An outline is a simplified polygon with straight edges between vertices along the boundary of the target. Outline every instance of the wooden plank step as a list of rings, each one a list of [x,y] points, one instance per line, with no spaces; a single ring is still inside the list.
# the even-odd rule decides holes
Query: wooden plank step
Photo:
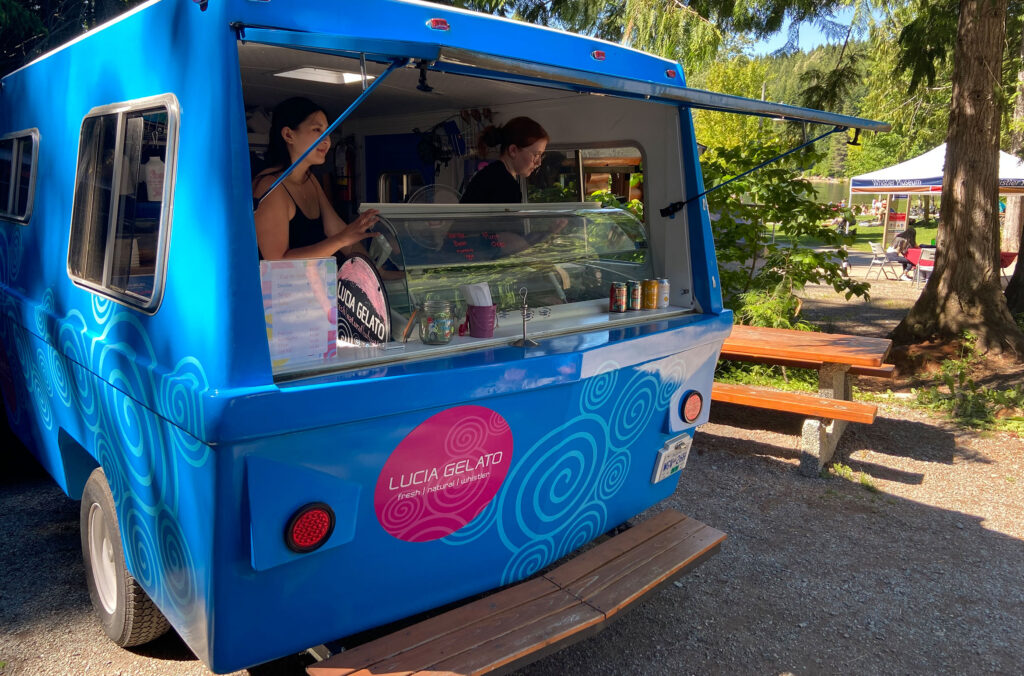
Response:
[[[777,358],[772,356],[747,354],[743,352],[723,350],[720,355],[720,360],[740,361],[772,365],[777,365],[795,368],[804,368],[818,370],[823,366],[823,362],[794,359]],[[877,367],[861,366],[851,366],[847,373],[851,375],[892,379],[895,374],[895,364],[883,364]]]
[[[334,655],[307,668],[309,676],[354,676],[432,674],[468,675],[511,671],[603,629],[612,617],[663,584],[688,570],[717,551],[726,534],[669,509],[597,545],[547,573],[396,632]]]
[[[820,397],[816,395],[791,392],[784,392],[753,386],[714,382],[712,388],[712,400],[738,404],[767,409],[789,412],[821,418],[846,420],[852,422],[873,423],[878,406],[873,404]]]

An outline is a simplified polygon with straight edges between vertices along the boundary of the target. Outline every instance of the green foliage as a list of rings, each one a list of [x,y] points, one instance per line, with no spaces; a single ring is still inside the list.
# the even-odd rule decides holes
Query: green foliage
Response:
[[[771,326],[798,327],[796,294],[808,283],[827,284],[846,297],[866,296],[870,285],[842,276],[840,265],[846,254],[841,245],[852,243],[854,237],[840,234],[824,223],[831,215],[826,206],[817,203],[815,191],[809,182],[798,177],[798,168],[781,159],[708,194],[709,210],[717,217],[712,224],[720,267],[721,286],[725,304],[734,310],[738,319]],[[708,148],[702,156],[705,184],[710,187],[720,184],[785,151],[786,147],[775,143],[758,146],[749,143],[726,148]],[[803,238],[813,238],[827,246],[822,251],[800,246]],[[786,239],[772,241],[770,224]],[[817,156],[810,154],[803,161],[813,161]]]
[[[625,209],[634,215],[642,223],[644,218],[643,203],[640,199],[631,199],[624,203],[612,194],[610,189],[603,189],[592,192],[589,196],[590,200],[600,202],[602,206]],[[631,178],[631,186],[635,177],[640,176],[639,174],[634,174]]]
[[[728,147],[737,146],[752,139],[775,135],[775,123],[761,118],[711,111],[694,111],[694,121],[698,142],[710,147]],[[762,85],[769,79],[769,61],[741,56],[730,60],[711,64],[700,80],[699,86],[714,91],[751,98],[760,98]]]
[[[818,372],[813,369],[790,368],[776,365],[763,365],[724,360],[717,363],[714,381],[757,386],[765,386],[781,390],[805,392],[818,392]]]
[[[966,427],[982,429],[1001,429],[1024,435],[1024,386],[1018,385],[1002,389],[995,389],[979,386],[971,375],[974,369],[983,359],[976,351],[976,337],[967,333],[963,338],[959,356],[955,359],[947,359],[941,365],[939,380],[941,384],[915,390],[917,405],[932,410],[941,411]]]
[[[11,72],[33,58],[66,42],[95,26],[142,2],[144,0],[34,0],[28,3],[21,0],[0,0],[0,75]]]
[[[874,484],[871,477],[866,473],[857,473],[848,465],[838,462],[821,471],[822,478],[828,478],[831,476],[851,482],[857,482],[863,488],[871,492],[878,492],[878,488]]]

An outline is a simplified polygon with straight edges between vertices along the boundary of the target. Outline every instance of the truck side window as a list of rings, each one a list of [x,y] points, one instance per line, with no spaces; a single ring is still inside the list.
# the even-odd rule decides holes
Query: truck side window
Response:
[[[33,129],[6,135],[0,139],[0,217],[25,223],[30,219],[32,209],[38,150],[38,131]]]
[[[172,95],[92,110],[82,123],[68,261],[69,274],[80,284],[146,310],[156,310],[162,285],[177,136],[177,103]]]

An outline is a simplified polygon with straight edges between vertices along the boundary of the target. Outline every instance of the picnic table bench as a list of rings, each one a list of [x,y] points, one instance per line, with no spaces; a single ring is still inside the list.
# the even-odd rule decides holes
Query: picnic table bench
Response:
[[[598,544],[557,567],[525,581],[348,650],[344,650],[306,668],[310,676],[370,676],[384,674],[443,674],[447,676],[493,673],[507,673],[603,629],[609,621],[642,597],[686,572],[716,552],[726,535],[671,508]]]
[[[892,378],[895,367],[883,363],[891,347],[891,340],[850,335],[798,331],[736,325],[723,346],[720,359],[814,369],[818,370],[818,395],[771,390],[767,388],[715,382],[712,388],[712,400],[805,415],[801,439],[800,472],[815,476],[830,462],[841,435],[849,422],[872,423],[877,409],[876,405],[852,401],[852,376]]]

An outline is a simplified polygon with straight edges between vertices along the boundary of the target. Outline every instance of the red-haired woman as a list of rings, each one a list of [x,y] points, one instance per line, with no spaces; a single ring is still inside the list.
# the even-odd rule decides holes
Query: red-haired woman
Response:
[[[540,166],[542,157],[549,140],[548,134],[539,123],[527,117],[515,117],[501,127],[489,126],[481,134],[479,148],[481,156],[485,156],[487,147],[500,146],[500,158],[473,176],[461,200],[462,203],[518,203],[523,201],[519,178],[528,176]]]

